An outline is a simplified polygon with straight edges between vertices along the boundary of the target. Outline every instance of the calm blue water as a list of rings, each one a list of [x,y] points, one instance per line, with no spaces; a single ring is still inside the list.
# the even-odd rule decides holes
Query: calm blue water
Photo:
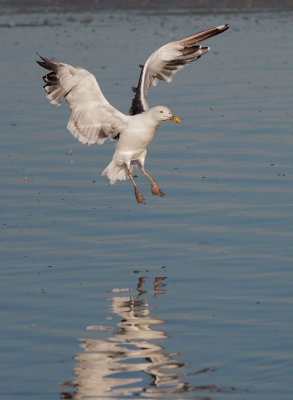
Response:
[[[292,330],[293,233],[292,224],[293,208],[292,13],[214,14],[206,17],[185,13],[158,15],[116,13],[1,14],[1,86],[0,99],[1,133],[0,162],[1,169],[0,226],[1,278],[1,399],[136,399],[140,398],[261,400],[290,399],[293,368]],[[210,52],[176,76],[171,86],[163,83],[150,91],[149,103],[167,105],[183,122],[179,125],[166,122],[161,125],[149,149],[146,166],[167,195],[163,198],[152,197],[148,182],[138,173],[136,180],[148,204],[137,205],[130,182],[120,182],[112,187],[100,174],[112,157],[113,143],[89,147],[76,142],[66,129],[69,112],[67,104],[55,109],[48,103],[41,88],[43,71],[34,63],[37,51],[46,57],[85,67],[96,75],[105,95],[112,104],[123,112],[128,112],[132,94],[130,88],[138,83],[139,65],[160,45],[206,28],[229,22],[230,30],[209,41]]]

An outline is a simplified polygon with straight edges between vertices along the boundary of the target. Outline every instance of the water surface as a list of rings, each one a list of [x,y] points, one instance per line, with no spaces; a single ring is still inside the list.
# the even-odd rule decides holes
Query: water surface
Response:
[[[184,11],[145,15],[141,12],[106,11],[95,13],[46,12],[21,14],[7,9],[1,16],[1,143],[0,158],[1,172],[0,227],[1,243],[1,398],[6,399],[110,398],[237,399],[270,400],[291,398],[292,360],[292,260],[293,171],[292,100],[292,14],[288,12],[190,14]],[[41,88],[43,72],[35,62],[37,51],[46,57],[85,67],[95,74],[108,100],[121,111],[128,112],[131,100],[131,87],[137,84],[140,64],[160,45],[200,30],[229,22],[230,30],[210,40],[211,51],[176,76],[171,86],[163,83],[150,90],[149,103],[167,105],[183,122],[179,125],[168,122],[161,125],[149,149],[146,166],[167,195],[164,199],[152,196],[148,182],[138,173],[136,180],[146,199],[146,205],[136,204],[130,182],[120,182],[112,187],[100,173],[112,158],[113,143],[89,147],[76,142],[66,129],[69,112],[67,104],[55,109],[48,103]]]

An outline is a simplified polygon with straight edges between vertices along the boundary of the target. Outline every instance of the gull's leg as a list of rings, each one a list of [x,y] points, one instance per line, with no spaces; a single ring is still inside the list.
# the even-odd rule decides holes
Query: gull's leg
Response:
[[[143,165],[142,164],[141,169],[142,173],[149,179],[151,183],[151,188],[153,196],[154,195],[158,195],[162,197],[165,196],[165,193],[161,190],[157,184],[146,171]]]
[[[137,203],[145,203],[145,199],[144,198],[140,192],[133,178],[129,168],[128,169],[128,176],[132,183],[134,187],[135,191],[135,195]]]

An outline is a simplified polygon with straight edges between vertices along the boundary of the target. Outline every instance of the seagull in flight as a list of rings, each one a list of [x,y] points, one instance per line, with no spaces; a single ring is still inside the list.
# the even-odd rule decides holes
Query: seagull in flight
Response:
[[[42,67],[52,72],[42,77],[45,82],[44,89],[51,104],[60,107],[64,96],[70,105],[71,113],[67,128],[81,143],[93,144],[97,143],[101,145],[108,139],[116,141],[115,151],[112,160],[102,173],[109,178],[110,184],[114,184],[117,180],[125,180],[129,178],[134,186],[135,195],[137,203],[146,203],[133,177],[132,172],[134,166],[140,167],[141,171],[150,181],[153,195],[164,196],[164,193],[145,169],[144,165],[148,146],[152,140],[159,124],[168,119],[180,124],[179,118],[172,114],[168,108],[163,106],[149,107],[146,98],[150,86],[156,86],[158,79],[168,82],[172,81],[172,76],[186,65],[196,60],[209,51],[209,47],[201,47],[201,42],[227,30],[230,27],[227,24],[211,28],[176,41],[171,42],[157,49],[147,60],[141,70],[137,87],[132,89],[135,93],[128,116],[112,106],[104,96],[94,76],[84,68],[72,66],[61,62],[56,62],[40,56],[41,60],[36,62]]]

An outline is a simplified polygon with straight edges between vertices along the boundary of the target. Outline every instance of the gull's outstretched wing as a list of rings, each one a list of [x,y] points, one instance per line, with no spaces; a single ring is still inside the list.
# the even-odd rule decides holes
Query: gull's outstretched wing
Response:
[[[86,70],[80,67],[74,67],[70,65],[49,60],[40,56],[43,61],[36,61],[39,65],[48,70],[53,71],[42,77],[45,82],[44,89],[51,104],[59,106],[64,96],[70,105],[71,113],[67,128],[80,142],[91,144],[96,143],[103,144],[107,138],[113,139],[117,138],[128,122],[129,117],[116,109],[106,100],[94,76]]]
[[[161,47],[150,56],[142,68],[137,88],[134,88],[135,95],[129,113],[131,115],[137,114],[147,110],[149,107],[146,101],[146,98],[150,85],[156,86],[158,79],[171,83],[173,75],[183,68],[187,64],[198,59],[204,54],[209,51],[209,47],[202,47],[199,43],[205,40],[221,33],[227,30],[230,27],[226,24],[200,32],[177,41],[169,43]]]

